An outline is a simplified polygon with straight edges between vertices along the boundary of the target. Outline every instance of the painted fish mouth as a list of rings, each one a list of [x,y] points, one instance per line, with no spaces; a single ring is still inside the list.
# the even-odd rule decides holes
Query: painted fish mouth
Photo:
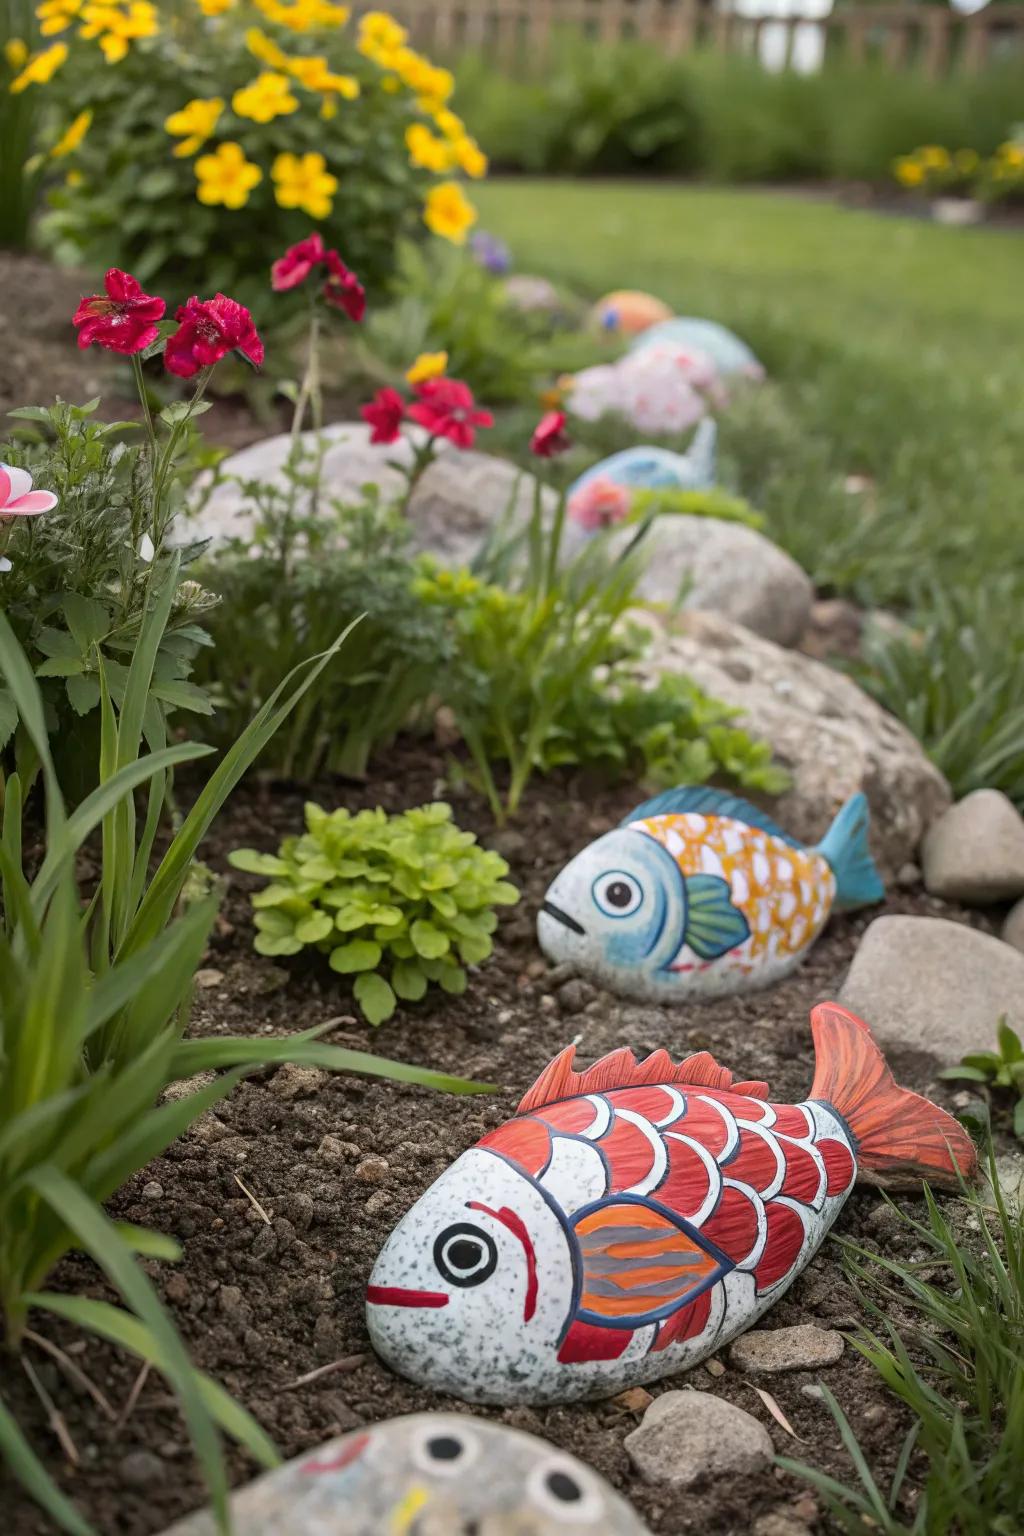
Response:
[[[449,1301],[448,1295],[444,1293],[400,1287],[382,1286],[369,1284],[366,1291],[366,1300],[367,1304],[423,1308],[440,1308],[446,1306]]]
[[[571,931],[581,936],[585,936],[586,930],[576,919],[548,900],[544,900],[541,905],[540,910],[560,923]]]

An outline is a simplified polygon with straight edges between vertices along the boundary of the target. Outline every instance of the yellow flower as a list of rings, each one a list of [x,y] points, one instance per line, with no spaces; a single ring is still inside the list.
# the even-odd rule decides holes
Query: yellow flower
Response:
[[[424,221],[433,233],[456,244],[464,243],[468,230],[478,218],[477,212],[465,196],[460,185],[452,180],[435,186],[428,192],[424,212]]]
[[[236,114],[260,123],[268,123],[278,116],[288,114],[298,109],[299,101],[293,93],[287,76],[276,72],[265,71],[260,74],[254,82],[235,93],[232,99],[232,108]]]
[[[364,55],[383,65],[386,58],[403,45],[408,35],[406,29],[387,13],[378,11],[370,11],[360,19],[357,47]]]
[[[214,153],[201,156],[195,161],[195,171],[198,183],[197,200],[208,206],[222,205],[231,209],[239,209],[247,203],[251,191],[262,179],[263,174],[260,168],[246,159],[243,149],[238,143],[229,141],[221,144]]]
[[[107,62],[113,64],[121,61],[127,54],[129,50],[128,39],[112,32],[104,35],[99,39],[99,44]]]
[[[208,17],[217,17],[235,6],[238,0],[196,0],[203,14]]]
[[[92,123],[93,114],[91,109],[86,109],[78,114],[51,150],[51,157],[58,158],[68,155],[78,148]]]
[[[68,46],[64,43],[57,43],[32,56],[21,72],[10,85],[10,91],[15,94],[22,92],[31,84],[47,84],[64,63],[68,55]]]
[[[401,90],[401,83],[397,76],[390,74],[382,76],[381,83],[382,89],[388,93],[395,94]]]
[[[927,169],[945,170],[949,168],[951,162],[949,153],[944,147],[936,145],[927,145],[922,147],[916,152],[920,163]]]
[[[405,133],[405,140],[411,164],[437,174],[449,170],[453,163],[450,148],[442,140],[435,138],[423,124],[413,123],[408,126]]]
[[[290,74],[308,89],[328,93],[336,93],[349,100],[357,98],[360,90],[358,81],[353,76],[336,74],[330,70],[326,58],[320,56],[304,58],[296,58],[289,61],[287,67]]]
[[[84,183],[84,177],[81,171],[73,169],[68,171],[65,177],[65,185],[70,188],[76,188]]]
[[[273,69],[287,72],[292,61],[277,45],[258,28],[248,28],[245,34],[246,45],[251,53],[262,62],[267,64]]]
[[[957,151],[953,157],[956,169],[963,174],[968,175],[975,171],[979,165],[979,156],[976,150],[965,148]]]
[[[300,156],[288,152],[277,155],[270,173],[275,183],[275,196],[279,207],[301,209],[314,219],[326,219],[331,212],[333,195],[338,185],[337,178],[327,171],[325,157],[318,152],[308,152]]]
[[[462,171],[473,179],[480,179],[486,175],[488,167],[487,157],[471,137],[465,135],[454,143],[452,150],[455,162]]]
[[[180,158],[192,156],[213,133],[224,107],[223,98],[205,99],[194,99],[188,102],[185,107],[167,117],[164,124],[165,129],[170,135],[182,138],[182,142],[174,147],[173,154]]]
[[[1024,167],[1024,143],[1013,141],[1007,141],[999,146],[997,153],[1004,165],[1015,168]]]
[[[40,31],[43,36],[51,36],[66,30],[81,11],[83,0],[44,0],[36,9],[36,15],[40,23]]]
[[[435,125],[444,136],[454,142],[465,136],[465,126],[461,118],[449,109],[440,107],[434,115]]]
[[[11,38],[4,44],[3,52],[6,63],[13,71],[20,71],[28,59],[29,51],[26,43],[18,38]]]
[[[413,386],[426,380],[443,375],[447,367],[448,361],[448,351],[439,352],[419,354],[405,374],[406,381]]]
[[[896,178],[903,186],[910,187],[920,186],[925,180],[925,169],[919,161],[910,156],[905,156],[897,159],[893,164],[893,170]]]
[[[255,0],[257,7],[269,20],[297,32],[305,31],[318,27],[339,27],[345,24],[350,14],[348,6],[332,4],[330,0]]]
[[[319,114],[322,119],[326,120],[330,120],[337,116],[338,108],[338,104],[336,99],[329,97],[325,97],[321,103]]]

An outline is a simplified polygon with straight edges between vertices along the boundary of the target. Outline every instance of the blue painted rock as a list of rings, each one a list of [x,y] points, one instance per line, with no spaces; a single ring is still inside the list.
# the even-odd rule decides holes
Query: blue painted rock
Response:
[[[256,1480],[231,1497],[233,1525],[238,1536],[442,1536],[456,1536],[473,1531],[501,1536],[649,1536],[646,1526],[610,1485],[580,1461],[535,1437],[503,1425],[462,1414],[423,1413],[376,1424],[334,1440]],[[205,1510],[175,1525],[163,1536],[216,1536],[216,1524]]]
[[[694,317],[675,316],[648,328],[637,335],[631,346],[631,351],[636,352],[656,344],[672,343],[695,348],[709,356],[721,376],[742,375],[757,379],[764,377],[763,366],[749,347],[729,329],[715,321]]]
[[[617,290],[606,295],[595,304],[591,313],[591,323],[600,329],[629,336],[637,335],[648,328],[671,318],[672,310],[664,302],[645,292],[634,290]]]
[[[811,1013],[816,1066],[808,1097],[797,1104],[769,1102],[767,1083],[735,1080],[704,1051],[676,1064],[663,1049],[638,1062],[627,1048],[615,1051],[584,1071],[575,1071],[572,1045],[551,1062],[508,1120],[463,1154],[426,1192],[390,1235],[373,1270],[367,1292],[368,1325],[374,1346],[390,1366],[414,1380],[477,1402],[538,1404],[598,1397],[691,1367],[747,1328],[781,1296],[817,1250],[845,1203],[859,1170],[894,1184],[929,1179],[953,1185],[976,1164],[971,1139],[949,1114],[896,1084],[864,1022],[833,1003]]]
[[[737,993],[772,984],[795,969],[818,937],[835,905],[850,908],[883,899],[884,890],[867,848],[868,804],[862,792],[848,800],[819,846],[809,849],[778,827],[764,812],[722,791],[700,787],[669,790],[642,805],[617,829],[597,839],[572,860],[550,886],[538,918],[538,938],[546,955],[624,996],[672,1002]]]
[[[605,458],[580,475],[570,488],[568,495],[568,515],[575,521],[591,527],[586,515],[590,497],[587,489],[594,484],[621,488],[628,493],[641,489],[662,489],[697,490],[709,488],[715,484],[717,427],[712,419],[701,421],[687,452],[680,453],[656,446],[635,446]]]

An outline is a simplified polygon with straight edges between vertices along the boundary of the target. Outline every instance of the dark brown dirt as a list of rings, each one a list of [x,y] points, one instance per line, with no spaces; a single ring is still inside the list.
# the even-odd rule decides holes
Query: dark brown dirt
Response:
[[[808,1007],[836,991],[868,916],[836,919],[797,976],[770,992],[678,1011],[626,1004],[576,984],[567,994],[539,956],[533,937],[534,914],[545,885],[569,855],[630,810],[630,792],[590,792],[583,783],[551,780],[533,791],[515,828],[495,835],[478,800],[462,798],[443,782],[443,764],[421,748],[409,746],[371,786],[317,785],[320,803],[404,807],[444,794],[454,800],[459,820],[506,853],[525,895],[521,906],[503,919],[495,954],[462,997],[429,999],[375,1031],[356,1018],[341,979],[303,957],[285,967],[252,955],[248,891],[256,882],[228,871],[224,855],[234,846],[270,847],[299,825],[304,795],[293,787],[251,784],[224,813],[206,857],[228,880],[220,927],[201,974],[194,1025],[198,1032],[280,1033],[333,1019],[332,1041],[505,1085],[495,1097],[452,1097],[372,1079],[282,1070],[251,1080],[127,1186],[115,1203],[116,1215],[175,1235],[186,1254],[180,1266],[149,1266],[195,1359],[253,1412],[288,1457],[359,1424],[425,1408],[461,1406],[393,1377],[372,1355],[364,1328],[362,1292],[373,1258],[399,1216],[458,1154],[506,1116],[550,1056],[575,1036],[588,1059],[624,1043],[643,1053],[662,1045],[679,1054],[706,1046],[743,1077],[765,1077],[777,1099],[800,1098],[810,1083]],[[148,1377],[126,1422],[114,1426],[34,1345],[27,1351],[63,1416],[81,1465],[70,1468],[24,1375],[10,1360],[0,1373],[0,1395],[65,1488],[104,1536],[149,1536],[203,1501],[202,1483],[175,1405],[157,1376]],[[582,1457],[632,1498],[658,1536],[748,1532],[756,1514],[779,1509],[817,1525],[817,1504],[805,1485],[780,1469],[675,1495],[639,1483],[622,1445],[639,1416],[614,1402],[539,1410],[480,1411],[533,1431]],[[795,1456],[848,1481],[852,1472],[830,1415],[809,1389],[822,1380],[841,1402],[884,1488],[905,1430],[900,1410],[851,1346],[830,1369],[761,1378],[800,1438],[787,1436],[728,1356],[653,1388],[686,1385],[725,1396],[764,1421],[780,1454]],[[766,1321],[851,1327],[862,1313],[842,1274],[838,1246],[831,1239]],[[137,1376],[137,1364],[113,1348],[38,1315],[34,1326],[64,1347],[120,1412]],[[914,1245],[873,1190],[857,1190],[840,1219],[839,1233],[908,1257]],[[52,1529],[21,1491],[0,1479],[7,1536],[40,1536]],[[55,1288],[103,1296],[105,1288],[90,1262],[71,1257],[51,1277]],[[950,1103],[950,1090],[918,1063],[903,1062],[903,1080]],[[919,893],[895,892],[887,910],[934,913],[940,905]],[[326,1363],[356,1356],[357,1364],[297,1387],[296,1379]],[[232,1455],[233,1477],[252,1475],[244,1457]]]

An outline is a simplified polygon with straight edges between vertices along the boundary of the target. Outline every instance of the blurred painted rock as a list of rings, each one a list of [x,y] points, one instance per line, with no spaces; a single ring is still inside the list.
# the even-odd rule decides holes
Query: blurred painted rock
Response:
[[[707,415],[709,408],[721,408],[726,402],[725,390],[709,355],[683,345],[666,343],[630,353],[615,363],[593,366],[573,376],[566,389],[566,405],[572,413],[584,420],[595,421],[608,414],[618,415],[644,434],[671,436],[685,431]]]
[[[765,370],[751,349],[732,331],[717,322],[701,318],[676,316],[649,327],[638,335],[631,347],[631,351],[639,351],[653,345],[671,343],[698,349],[709,356],[722,378],[738,375],[753,379],[763,379]]]
[[[1024,820],[1007,796],[994,789],[982,789],[972,792],[954,806],[931,828],[920,852],[925,888],[935,896],[979,906],[1024,895]]]
[[[530,1434],[464,1414],[424,1413],[385,1422],[342,1436],[256,1480],[231,1497],[232,1516],[238,1536],[420,1536],[459,1536],[472,1530],[488,1536],[648,1536],[647,1529],[627,1503],[606,1482],[584,1464]],[[215,1521],[205,1510],[177,1523],[164,1536],[216,1536]]]
[[[1018,1032],[1024,1027],[1024,956],[1009,945],[985,933],[945,919],[895,915],[876,918],[866,930],[839,996],[844,1005],[862,1015],[890,1056],[906,1049],[926,1053],[946,1066],[957,1064],[964,1055],[994,1048],[997,1022],[1003,1014]]]
[[[950,804],[949,786],[910,733],[845,675],[798,652],[781,648],[722,616],[693,611],[663,617],[638,608],[629,617],[647,625],[656,635],[652,655],[634,667],[635,676],[653,686],[663,673],[679,672],[691,677],[710,694],[736,707],[739,725],[772,745],[777,760],[790,770],[794,785],[772,804],[772,816],[803,842],[812,843],[821,837],[841,804],[860,788],[867,794],[871,811],[871,850],[879,871],[888,882],[915,854],[924,832]]]
[[[679,453],[655,446],[635,446],[612,455],[596,464],[579,476],[569,489],[568,514],[572,520],[579,493],[595,479],[620,486],[631,492],[640,489],[667,489],[690,490],[708,489],[715,484],[717,430],[714,422],[709,420],[700,424],[686,453]]]
[[[664,302],[645,292],[634,290],[617,290],[606,295],[596,303],[591,312],[591,323],[597,328],[630,336],[638,334],[650,327],[671,318],[673,312]]]
[[[512,274],[504,281],[504,293],[509,305],[525,313],[559,313],[563,307],[562,299],[554,285],[546,278],[528,274]]]

